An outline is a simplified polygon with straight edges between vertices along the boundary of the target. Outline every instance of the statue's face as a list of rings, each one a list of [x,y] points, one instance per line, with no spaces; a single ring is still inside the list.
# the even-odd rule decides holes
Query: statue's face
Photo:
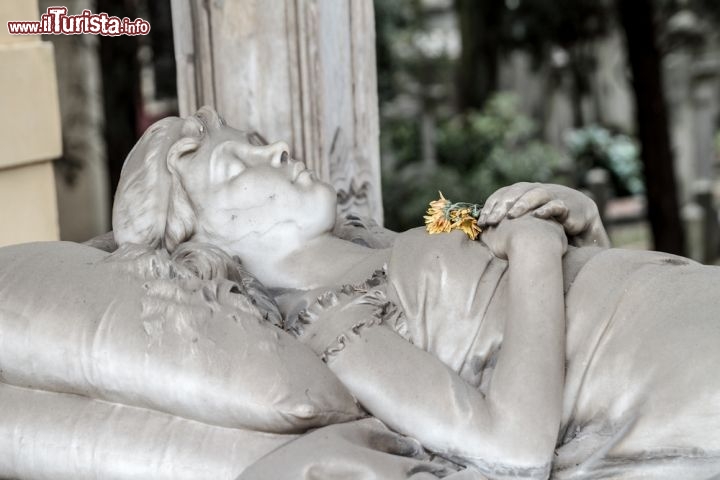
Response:
[[[318,180],[313,172],[307,170],[304,164],[290,158],[287,145],[281,142],[269,145],[260,145],[244,132],[224,126],[207,133],[201,146],[191,157],[181,158],[177,167],[197,215],[197,235],[204,240],[219,242],[237,243],[244,238],[263,239],[270,241],[307,241],[333,228],[336,212],[336,193],[332,187]]]

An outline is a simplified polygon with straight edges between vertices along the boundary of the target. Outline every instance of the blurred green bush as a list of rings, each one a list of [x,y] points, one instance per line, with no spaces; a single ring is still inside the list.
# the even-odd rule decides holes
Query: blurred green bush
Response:
[[[520,111],[517,97],[507,93],[498,93],[493,96],[482,110],[437,120],[436,160],[421,159],[420,125],[416,118],[384,120],[381,135],[383,158],[383,193],[386,227],[396,230],[403,230],[421,225],[423,215],[429,202],[437,197],[440,190],[450,200],[481,203],[498,188],[520,181],[568,183],[567,169],[568,160],[560,151],[537,139],[538,129],[534,122]]]
[[[635,140],[625,134],[614,134],[607,129],[596,125],[591,125],[568,132],[566,142],[568,151],[575,161],[575,171],[581,176],[576,179],[576,184],[584,187],[584,180],[583,175],[592,168],[602,168],[608,170],[615,196],[622,196],[642,194],[645,190],[642,172],[642,166],[639,156],[640,150]]]

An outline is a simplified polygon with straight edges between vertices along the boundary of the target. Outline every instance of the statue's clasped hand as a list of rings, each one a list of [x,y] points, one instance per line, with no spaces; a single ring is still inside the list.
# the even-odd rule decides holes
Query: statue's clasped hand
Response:
[[[484,229],[497,225],[505,218],[517,218],[527,214],[542,219],[553,219],[562,225],[568,237],[574,237],[575,243],[582,245],[593,244],[599,246],[609,246],[609,241],[602,225],[596,204],[587,196],[575,190],[561,185],[520,182],[498,190],[487,199],[478,219],[479,226]]]

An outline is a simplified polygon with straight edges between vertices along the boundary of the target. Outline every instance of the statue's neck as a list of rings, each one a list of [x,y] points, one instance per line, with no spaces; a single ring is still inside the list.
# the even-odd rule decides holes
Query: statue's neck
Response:
[[[249,255],[242,261],[252,273],[262,282],[269,287],[308,289],[322,287],[333,287],[344,284],[361,282],[368,278],[376,269],[381,268],[389,258],[389,249],[371,249],[338,238],[328,233],[287,252],[268,252],[264,255]]]

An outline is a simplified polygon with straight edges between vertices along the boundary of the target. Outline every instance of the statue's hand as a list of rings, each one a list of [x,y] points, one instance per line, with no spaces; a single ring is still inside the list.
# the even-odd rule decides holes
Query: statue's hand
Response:
[[[546,220],[526,215],[516,219],[506,218],[499,222],[496,226],[486,227],[481,234],[481,239],[497,258],[506,259],[518,251],[531,252],[531,254],[546,252],[564,254],[567,248],[567,237],[561,225],[552,219]]]
[[[576,242],[580,245],[592,244],[606,247],[610,246],[609,240],[602,224],[596,204],[587,196],[576,190],[560,185],[522,182],[499,189],[488,198],[481,212],[478,222],[481,227],[485,228],[496,225],[504,218],[517,218],[529,213],[538,218],[547,219],[553,219],[561,223],[568,237],[576,237]]]

